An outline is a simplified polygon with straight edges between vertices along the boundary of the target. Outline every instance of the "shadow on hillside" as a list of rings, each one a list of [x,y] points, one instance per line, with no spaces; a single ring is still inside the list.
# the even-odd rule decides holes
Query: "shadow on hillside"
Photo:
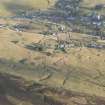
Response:
[[[21,103],[22,102],[26,102],[26,101],[30,103],[29,105],[67,105],[66,101],[68,101],[66,100],[63,103],[64,99],[70,99],[72,100],[71,102],[75,103],[77,105],[93,105],[94,102],[94,105],[104,105],[105,103],[105,99],[101,97],[96,97],[96,96],[94,97],[90,96],[87,94],[80,93],[76,92],[72,92],[65,90],[62,89],[58,90],[60,89],[56,89],[46,86],[44,86],[40,84],[34,83],[30,85],[27,85],[30,83],[26,81],[22,78],[7,74],[1,73],[0,74],[0,105],[16,105],[17,101]],[[53,96],[57,96],[60,97],[59,101],[58,101],[54,98],[53,100],[51,96],[50,97],[51,93]],[[8,99],[7,95],[11,97]],[[82,101],[83,98],[83,100],[85,99],[86,101]],[[81,104],[81,102],[84,103],[86,104]],[[48,97],[46,94],[47,91]]]
[[[1,73],[0,74],[0,105],[16,105],[18,104],[14,104],[16,100],[19,101],[20,103],[23,102],[27,101],[28,102],[33,105],[51,105],[49,104],[58,105],[63,105],[62,103],[55,101],[50,98],[46,97],[43,93],[40,93],[41,89],[39,88],[43,88],[41,87],[43,86],[35,83],[32,86],[28,87],[24,86],[28,83],[25,84],[25,83],[24,79],[20,78],[21,77],[16,77],[12,75]],[[32,88],[35,88],[36,89],[35,92],[31,91]],[[9,96],[13,98],[12,100],[11,102],[11,99],[10,97],[8,100],[7,96]],[[14,102],[13,100],[14,99],[15,99]],[[13,104],[12,102],[13,101]]]

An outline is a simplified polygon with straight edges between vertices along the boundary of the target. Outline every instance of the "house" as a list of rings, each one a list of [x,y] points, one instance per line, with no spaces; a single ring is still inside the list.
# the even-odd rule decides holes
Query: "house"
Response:
[[[101,15],[98,15],[97,18],[99,20],[101,20]]]
[[[95,9],[102,9],[103,8],[103,4],[97,4],[95,7]]]

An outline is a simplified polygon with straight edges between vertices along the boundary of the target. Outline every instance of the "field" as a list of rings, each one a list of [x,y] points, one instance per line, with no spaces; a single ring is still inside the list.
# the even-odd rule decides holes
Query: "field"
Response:
[[[92,7],[96,5],[97,4],[104,4],[105,2],[105,0],[92,0],[94,1],[88,0],[84,0],[84,2],[83,2],[85,6],[87,6],[88,8],[88,6]]]

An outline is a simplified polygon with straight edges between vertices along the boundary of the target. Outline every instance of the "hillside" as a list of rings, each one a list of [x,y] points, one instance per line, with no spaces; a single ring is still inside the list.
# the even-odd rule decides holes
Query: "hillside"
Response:
[[[100,10],[96,10],[92,9],[97,4],[104,3],[104,0],[94,0],[94,4],[89,0],[85,0],[78,2],[73,0],[69,6],[66,0],[64,1],[60,0],[58,1],[36,0],[1,0],[0,3],[0,105],[47,105],[51,104],[56,105],[105,105],[105,46],[104,23],[105,19],[103,15],[101,15],[102,19],[98,19],[98,13],[102,13],[105,9]],[[79,9],[74,9],[75,5],[77,5]],[[67,7],[61,8],[66,5]],[[70,5],[73,8],[69,8]],[[97,13],[94,15],[94,11]],[[99,24],[101,21],[102,25]],[[90,13],[93,13],[91,16]],[[62,7],[60,5],[61,3]],[[89,9],[89,11],[86,10]]]

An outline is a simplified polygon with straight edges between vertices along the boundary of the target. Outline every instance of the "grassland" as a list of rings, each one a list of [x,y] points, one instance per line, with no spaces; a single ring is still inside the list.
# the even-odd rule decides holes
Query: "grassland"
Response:
[[[36,34],[24,32],[18,33],[14,31],[10,30],[1,29],[0,31],[1,35],[0,40],[0,57],[9,60],[19,63],[22,59],[26,59],[26,64],[32,65],[30,64],[32,63],[33,64],[32,68],[34,67],[35,68],[36,66],[36,69],[32,69],[31,71],[28,69],[27,71],[27,66],[24,68],[19,70],[15,70],[11,68],[9,69],[11,70],[6,70],[6,68],[2,67],[0,67],[4,69],[1,69],[2,72],[11,73],[24,77],[24,75],[27,80],[34,80],[36,81],[41,79],[39,78],[48,78],[45,76],[49,76],[50,75],[50,71],[49,73],[46,72],[47,66],[53,73],[53,75],[47,80],[42,81],[42,83],[53,86],[61,87],[63,86],[64,88],[72,90],[81,92],[88,93],[92,95],[103,96],[104,98],[104,78],[103,80],[105,73],[104,69],[105,67],[105,54],[104,56],[105,50],[101,49],[81,48],[80,47],[76,48],[71,48],[66,54],[61,52],[55,52],[54,49],[45,49],[47,50],[41,52],[35,51],[25,48],[25,44],[26,45],[33,43],[37,43],[42,40],[42,43],[44,43],[49,40],[50,40],[50,44],[56,43],[56,40],[51,36],[45,37],[44,39],[44,36],[40,34]],[[67,82],[63,85],[64,80],[65,82],[65,77],[68,73],[69,74],[68,77]],[[49,50],[51,52],[51,56],[47,56],[46,54]],[[41,68],[37,71],[37,67],[39,64]],[[55,73],[51,68],[57,69],[57,71]],[[81,38],[85,36],[86,35],[80,35],[79,38],[81,37]],[[78,35],[76,32],[72,37],[76,37],[74,35]],[[43,75],[43,73],[44,68],[42,67],[45,67],[45,71]],[[51,37],[55,41],[51,41]],[[12,43],[16,41],[18,41],[18,43]],[[60,69],[60,73],[59,75],[59,71]],[[40,74],[42,71],[42,74],[40,75]],[[37,77],[38,75],[39,75],[39,77]],[[42,75],[42,77],[40,77],[40,76]],[[25,66],[24,64],[23,67]],[[91,88],[90,86],[91,84]]]

